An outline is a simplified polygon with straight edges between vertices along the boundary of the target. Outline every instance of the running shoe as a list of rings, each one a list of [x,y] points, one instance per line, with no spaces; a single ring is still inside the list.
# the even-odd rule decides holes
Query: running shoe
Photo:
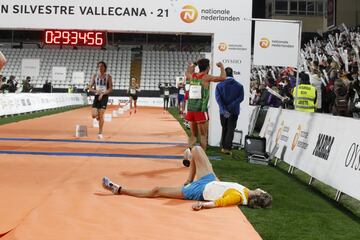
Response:
[[[103,139],[103,135],[102,134],[98,134],[98,139],[101,140]]]
[[[120,194],[121,188],[122,187],[112,182],[111,181],[108,177],[103,177],[102,181],[102,185],[105,189],[113,192],[113,194]]]

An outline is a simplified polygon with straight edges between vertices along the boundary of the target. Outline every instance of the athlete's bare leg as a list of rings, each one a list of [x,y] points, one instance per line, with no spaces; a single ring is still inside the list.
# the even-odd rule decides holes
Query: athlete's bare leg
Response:
[[[142,198],[154,198],[161,197],[168,198],[183,199],[184,197],[182,191],[182,187],[155,187],[155,188],[147,190],[143,189],[130,189],[122,188],[120,194],[125,195],[127,195]]]
[[[134,100],[134,113],[136,113],[137,109],[137,100]]]
[[[99,114],[98,112],[99,116],[99,134],[102,134],[103,130],[104,123],[104,119],[105,109],[99,109]]]
[[[99,122],[99,112],[97,108],[92,108],[92,117],[93,119],[97,119]]]
[[[195,122],[190,122],[190,126],[191,134],[188,138],[188,145],[190,148],[194,146],[197,140],[198,128],[197,123]]]
[[[194,171],[197,178],[198,179],[211,173],[214,173],[212,166],[204,150],[199,146],[194,146],[191,151],[192,155],[190,167],[190,175]],[[193,171],[191,167],[195,167],[195,172],[194,169]]]
[[[206,150],[207,146],[207,138],[208,126],[207,122],[203,122],[205,123],[198,123],[198,127],[200,139],[200,144],[203,149]]]

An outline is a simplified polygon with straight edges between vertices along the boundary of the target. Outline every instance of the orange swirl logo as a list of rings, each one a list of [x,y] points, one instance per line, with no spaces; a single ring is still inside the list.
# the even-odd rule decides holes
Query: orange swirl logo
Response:
[[[223,52],[227,50],[228,49],[228,45],[225,43],[220,43],[218,47],[219,51]]]
[[[180,13],[180,18],[186,23],[193,23],[198,17],[198,11],[194,6],[190,5],[185,5],[182,9]]]
[[[270,40],[267,38],[263,37],[263,39],[262,37],[259,44],[261,48],[268,48],[270,45]]]
[[[291,146],[291,150],[293,151],[296,147],[300,137],[301,131],[301,125],[299,125],[297,129],[297,131],[295,135]]]

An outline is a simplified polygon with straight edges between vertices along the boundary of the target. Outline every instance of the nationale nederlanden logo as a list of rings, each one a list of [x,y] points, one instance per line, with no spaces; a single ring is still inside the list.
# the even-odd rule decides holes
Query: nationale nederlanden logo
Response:
[[[198,17],[198,11],[194,6],[190,5],[185,5],[182,9],[180,13],[180,18],[186,23],[191,23],[195,22]]]
[[[224,52],[228,49],[228,45],[225,43],[219,43],[218,47],[219,51]]]
[[[270,40],[267,38],[263,37],[263,39],[262,37],[259,44],[261,48],[268,48],[270,45]]]

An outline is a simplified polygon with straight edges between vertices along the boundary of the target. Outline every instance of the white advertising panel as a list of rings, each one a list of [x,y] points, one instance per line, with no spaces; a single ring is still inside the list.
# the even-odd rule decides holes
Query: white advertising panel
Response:
[[[270,152],[275,149],[275,156],[283,160],[289,164],[305,172],[311,176],[348,195],[360,200],[360,189],[356,185],[360,180],[360,135],[353,132],[358,129],[359,121],[355,119],[318,114],[305,113],[294,111],[269,108],[260,136],[266,137],[267,141],[267,151]]]
[[[0,94],[0,116],[10,115],[36,111],[55,108],[76,105],[86,105],[86,97],[80,94],[54,93],[40,93],[36,94],[32,93],[27,93],[15,94],[10,93],[6,94]]]
[[[254,65],[276,66],[293,67],[297,67],[298,62],[299,42],[299,34],[300,24],[298,23],[278,22],[256,21],[255,25],[254,52]]]
[[[75,84],[84,84],[85,82],[85,73],[83,72],[73,72],[72,77],[72,83]]]
[[[219,71],[215,64],[217,62],[223,62],[226,67],[233,67],[235,74],[235,78],[244,85],[245,99],[241,106],[241,112],[237,128],[247,132],[250,112],[248,108],[248,95],[250,72],[251,38],[251,21],[244,20],[252,17],[252,0],[244,0],[240,1],[228,0],[221,1],[215,0],[200,1],[196,0],[179,0],[175,1],[163,0],[144,1],[140,0],[106,0],[102,1],[94,0],[71,1],[67,0],[52,0],[51,2],[43,0],[2,0],[0,4],[0,29],[38,29],[91,30],[123,32],[189,33],[209,35],[213,36],[211,59],[212,74],[218,75]],[[213,146],[219,145],[221,134],[218,108],[214,94],[216,84],[212,84],[210,93],[209,112],[209,144]]]
[[[39,75],[40,69],[40,59],[22,59],[21,71],[21,75],[23,76],[27,76],[36,77]]]
[[[53,67],[52,70],[52,80],[53,82],[60,81],[65,81],[66,77],[66,72],[67,74],[66,67]]]

